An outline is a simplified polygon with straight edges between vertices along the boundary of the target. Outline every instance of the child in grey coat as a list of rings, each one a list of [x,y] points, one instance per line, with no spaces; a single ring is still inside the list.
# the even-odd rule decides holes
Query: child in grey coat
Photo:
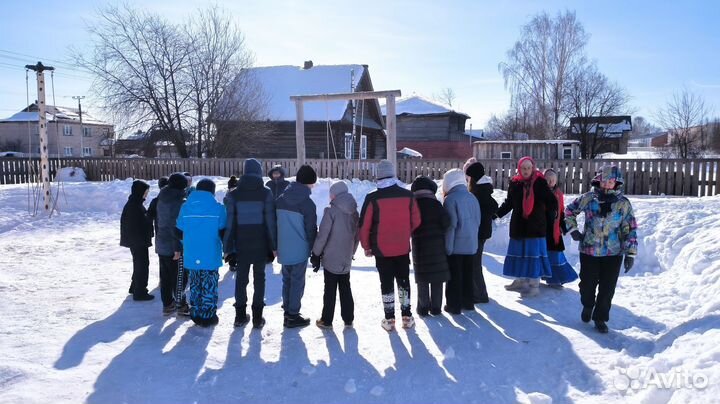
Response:
[[[353,256],[359,244],[358,229],[359,216],[357,210],[357,204],[354,198],[348,191],[348,187],[342,180],[333,184],[330,188],[330,206],[326,207],[312,251],[311,261],[314,271],[319,271],[321,264],[324,269],[324,286],[323,308],[321,318],[316,321],[316,325],[321,328],[331,328],[335,309],[336,295],[338,288],[340,297],[341,315],[346,327],[351,327],[354,319],[354,303],[350,283],[350,272]]]

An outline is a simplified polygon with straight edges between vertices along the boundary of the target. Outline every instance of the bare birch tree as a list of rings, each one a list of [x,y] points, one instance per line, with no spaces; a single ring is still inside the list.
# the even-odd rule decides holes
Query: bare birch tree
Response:
[[[658,112],[658,120],[667,131],[670,138],[670,145],[676,157],[684,159],[698,157],[704,153],[706,144],[703,144],[702,130],[702,126],[706,123],[709,112],[704,99],[699,95],[686,89],[673,95],[672,99],[668,101],[665,107]]]
[[[594,64],[589,64],[583,68],[574,70],[573,74],[568,79],[564,87],[564,96],[565,102],[563,109],[566,116],[574,118],[574,127],[570,129],[579,136],[581,153],[582,158],[594,158],[602,147],[607,144],[609,139],[605,132],[600,131],[596,122],[592,117],[599,117],[622,114],[628,110],[629,97],[623,88],[616,84],[609,81],[606,76],[599,72]]]
[[[505,85],[512,93],[514,101],[529,101],[530,108],[526,117],[532,119],[528,133],[534,138],[552,138],[561,136],[564,123],[563,109],[566,83],[574,71],[585,64],[585,47],[589,38],[574,12],[567,11],[552,18],[545,12],[534,17],[529,23],[522,27],[521,37],[507,53],[507,60],[498,66],[505,80]]]

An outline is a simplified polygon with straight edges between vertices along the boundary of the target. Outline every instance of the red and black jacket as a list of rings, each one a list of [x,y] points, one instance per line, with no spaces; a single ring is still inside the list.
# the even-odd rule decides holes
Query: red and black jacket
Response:
[[[405,255],[410,252],[410,240],[412,232],[420,226],[421,220],[419,208],[412,192],[397,185],[394,185],[386,188],[382,188],[367,194],[361,211],[360,222],[360,241],[365,250],[370,249],[376,257],[393,257]]]

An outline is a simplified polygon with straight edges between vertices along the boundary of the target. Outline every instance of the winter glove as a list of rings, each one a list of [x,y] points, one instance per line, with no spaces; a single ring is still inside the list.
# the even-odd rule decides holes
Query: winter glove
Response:
[[[275,255],[273,251],[269,251],[268,253],[266,262],[268,263],[272,263],[274,261],[275,257]]]
[[[232,267],[238,266],[237,265],[237,261],[236,254],[234,253],[230,253],[225,257],[224,261],[230,265]]]
[[[313,268],[313,272],[318,272],[320,268],[321,262],[321,257],[316,255],[317,254],[312,253],[310,258],[310,262]]]
[[[626,273],[630,271],[634,264],[634,257],[626,255],[624,259],[624,266],[625,270],[624,273]]]
[[[582,242],[584,238],[584,234],[577,230],[573,230],[570,234],[573,240],[580,242]]]

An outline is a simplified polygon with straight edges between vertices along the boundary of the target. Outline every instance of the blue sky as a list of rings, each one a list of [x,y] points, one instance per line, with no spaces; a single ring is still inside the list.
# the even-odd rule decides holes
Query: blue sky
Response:
[[[471,115],[473,128],[482,128],[491,114],[505,111],[510,100],[497,67],[519,36],[520,27],[538,12],[546,11],[552,14],[568,9],[573,10],[591,36],[587,51],[607,76],[625,87],[631,96],[635,114],[651,118],[675,91],[687,88],[704,96],[716,116],[720,115],[720,2],[712,1],[492,1],[257,1],[218,2],[222,7],[233,13],[260,65],[290,64],[301,65],[304,60],[313,60],[315,64],[368,63],[375,89],[401,89],[404,95],[417,94],[429,97],[446,87],[452,87],[457,96],[455,108]],[[67,2],[4,1],[0,27],[0,117],[8,116],[25,105],[25,74],[23,65],[41,60],[48,64],[69,61],[69,46],[84,50],[90,47],[84,27],[102,3],[82,0]],[[92,110],[91,78],[60,63],[56,63],[55,93],[58,105],[73,105],[72,95],[88,95],[87,106]],[[193,0],[160,0],[151,2],[129,1],[178,22],[209,2]],[[31,76],[31,101],[35,99],[34,80]],[[17,56],[3,51],[21,53],[32,57]]]

